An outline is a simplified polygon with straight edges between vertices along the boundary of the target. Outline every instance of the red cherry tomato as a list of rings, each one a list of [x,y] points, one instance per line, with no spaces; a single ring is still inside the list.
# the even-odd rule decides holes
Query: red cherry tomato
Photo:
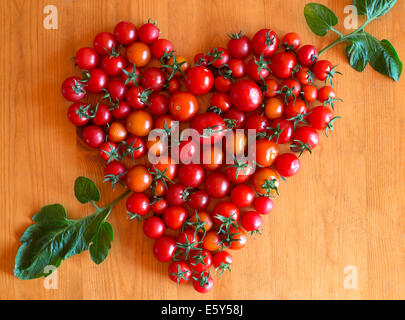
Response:
[[[113,77],[117,77],[120,76],[127,65],[127,61],[126,60],[123,56],[116,54],[110,54],[112,55],[107,55],[102,58],[101,63],[101,67],[106,74]]]
[[[191,267],[193,271],[197,273],[201,273],[206,270],[210,268],[212,264],[212,256],[211,254],[208,250],[204,249],[200,250],[202,251],[195,251],[191,253],[191,257],[188,261],[189,266]]]
[[[303,145],[307,145],[311,150],[317,146],[319,142],[319,137],[318,133],[315,129],[310,126],[304,126],[297,128],[294,134],[293,139],[294,144],[298,146],[299,147],[292,147],[292,151],[296,152],[304,150]]]
[[[296,174],[300,168],[300,162],[298,158],[298,157],[293,154],[289,153],[285,153],[283,154],[282,154],[276,159],[275,164],[275,168],[276,170],[280,175],[284,177],[288,177],[292,176]]]
[[[168,109],[173,118],[173,119],[184,122],[189,121],[197,114],[199,108],[197,99],[192,93],[185,91],[178,91],[170,96],[169,102]]]
[[[301,42],[299,35],[293,32],[288,32],[290,33],[285,34],[283,38],[282,39],[282,44],[286,49],[291,50],[296,50],[300,46]]]
[[[231,192],[231,199],[233,203],[239,207],[246,207],[251,206],[255,198],[255,194],[253,189],[248,185],[244,184],[238,184]]]
[[[167,226],[171,229],[176,230],[180,229],[187,217],[187,212],[183,207],[179,206],[171,206],[166,209],[163,214],[163,218]]]
[[[271,63],[270,67],[274,76],[281,79],[286,79],[290,77],[291,77],[293,71],[297,63],[295,56],[292,53],[288,52],[279,52],[275,54],[270,58]]]
[[[170,265],[168,269],[169,277],[170,279],[178,284],[182,284],[185,283],[191,279],[192,275],[192,271],[190,267],[186,262],[182,261],[175,261],[170,264]]]
[[[214,86],[217,91],[225,93],[229,92],[230,89],[232,85],[232,80],[228,77],[226,77],[222,75],[219,75],[215,77],[214,82]]]
[[[165,77],[163,72],[158,68],[154,67],[152,67],[145,69],[142,73],[142,85],[146,88],[151,89],[154,91],[160,91],[162,90],[165,83]]]
[[[246,111],[244,112],[252,111],[258,108],[262,101],[262,93],[258,85],[252,81],[244,79],[234,82],[231,88],[230,93],[230,98],[232,103],[235,107],[241,111]]]
[[[272,55],[276,50],[278,46],[279,41],[277,36],[275,32],[270,29],[261,29],[256,33],[252,39],[252,47],[253,51],[256,56],[259,56],[263,54],[264,57],[268,57]]]
[[[159,39],[155,41],[154,40],[152,47],[152,54],[155,59],[159,59],[163,56],[165,52],[168,53],[174,51],[174,46],[171,41],[170,41],[166,39]]]
[[[200,277],[196,279],[193,279],[193,286],[196,291],[200,293],[206,293],[213,289],[213,280],[212,276],[208,275],[210,274],[206,272],[205,271],[203,275],[200,275]]]
[[[161,262],[169,262],[173,257],[176,250],[176,241],[174,238],[167,236],[163,236],[155,241],[153,248],[153,252],[156,258]]]
[[[254,208],[256,212],[263,215],[268,214],[272,211],[273,207],[273,200],[268,197],[260,196],[262,197],[257,197],[254,201]]]
[[[76,77],[69,77],[62,83],[61,92],[62,90],[62,95],[68,100],[74,102],[78,101],[84,98],[87,92],[86,89],[86,84],[82,82],[80,78]]]
[[[94,93],[98,93],[102,91],[102,90],[106,88],[108,81],[108,77],[106,73],[102,70],[97,68],[95,68],[89,71],[87,76],[88,78],[86,87],[88,91]]]
[[[232,77],[236,79],[236,78],[240,78],[244,76],[246,72],[246,63],[241,59],[234,58],[229,61],[228,66],[232,73]]]
[[[310,103],[316,100],[318,96],[318,89],[313,85],[305,85],[302,89],[303,95],[304,93],[304,98],[306,102]]]
[[[298,50],[297,55],[298,60],[301,65],[307,67],[311,66],[317,61],[318,57],[318,52],[316,48],[314,46],[310,45],[304,45]]]
[[[227,177],[223,173],[219,172],[214,172],[208,176],[205,181],[205,189],[209,196],[216,198],[222,198],[224,197],[229,193],[230,189],[230,182]]]
[[[154,216],[152,216],[144,221],[143,228],[144,233],[148,238],[153,239],[157,239],[163,236],[163,235],[165,231],[165,225],[162,219],[158,217]]]
[[[207,207],[209,203],[209,196],[206,192],[202,190],[198,190],[190,195],[189,199],[188,204],[191,208],[198,210],[205,210]]]
[[[190,163],[192,164],[184,164],[179,167],[178,176],[179,179],[181,183],[188,187],[195,188],[196,188],[204,181],[205,173],[205,172],[203,168],[200,164],[196,164]]]
[[[231,102],[230,98],[228,94],[221,92],[217,92],[219,93],[215,93],[211,98],[210,102],[210,106],[214,106],[220,109],[221,112],[225,112],[229,110],[231,107]]]
[[[100,56],[103,56],[108,54],[112,52],[113,48],[117,48],[117,43],[112,33],[108,32],[102,32],[98,34],[97,34],[95,38],[94,37],[93,46],[94,48]]]
[[[99,148],[105,140],[105,134],[102,128],[99,127],[94,125],[89,125],[84,128],[82,132],[82,138],[86,145],[92,148]]]
[[[224,119],[226,119],[234,123],[234,129],[240,129],[244,127],[246,120],[246,118],[245,113],[235,108],[231,108],[231,109],[224,113]]]
[[[272,140],[279,144],[284,144],[290,142],[292,138],[294,130],[293,128],[293,124],[285,119],[279,118],[280,119],[275,119],[271,124],[271,128],[274,128],[269,132],[274,135],[273,136]],[[279,132],[279,134],[276,133]]]
[[[201,137],[201,142],[205,144],[213,144],[219,141],[224,137],[226,128],[224,121],[218,114],[211,112],[208,112],[195,116],[191,122],[190,127],[198,131]]]
[[[248,211],[243,214],[241,218],[241,225],[245,231],[255,231],[259,230],[262,226],[262,219],[260,215],[260,214],[255,211]]]
[[[136,41],[137,37],[137,30],[135,26],[135,25],[130,22],[122,21],[117,24],[114,29],[114,35],[117,40],[122,44],[124,45],[128,45],[133,42]]]
[[[150,207],[149,204],[150,202],[148,197],[143,193],[134,193],[129,197],[128,198],[126,204],[127,211],[135,216],[141,216],[146,215],[149,211]]]
[[[214,85],[214,77],[211,71],[207,68],[203,66],[194,66],[196,67],[189,68],[186,73],[186,78],[185,83],[188,91],[196,95],[200,95],[208,93]]]
[[[152,210],[155,214],[159,215],[163,214],[163,213],[168,207],[168,203],[166,199],[162,198],[160,198],[151,205],[151,208]]]
[[[216,68],[220,68],[226,64],[227,64],[230,58],[229,54],[226,49],[225,49],[221,47],[216,47],[211,50],[209,54],[209,62],[212,66]]]
[[[159,38],[159,28],[153,23],[148,23],[150,22],[143,24],[138,30],[138,34],[139,40],[149,45],[150,45],[154,42]]]
[[[240,32],[236,34],[232,33],[229,34],[230,40],[228,41],[227,48],[230,55],[235,58],[243,59],[247,57],[250,53],[251,51],[251,44],[250,39],[243,33],[245,32],[240,31]]]
[[[331,121],[333,117],[333,113],[332,112],[329,108],[323,106],[319,106],[312,109],[311,113],[308,117],[308,121],[311,126],[315,129],[319,130],[323,130],[327,128],[328,125]]]
[[[88,123],[90,119],[90,105],[88,106],[80,102],[74,102],[68,109],[68,110],[67,114],[68,118],[74,125],[78,126],[82,126]]]
[[[75,58],[75,62],[80,69],[85,70],[90,70],[94,68],[98,65],[99,61],[99,57],[97,52],[92,48],[88,47],[86,47],[79,49],[76,53]]]

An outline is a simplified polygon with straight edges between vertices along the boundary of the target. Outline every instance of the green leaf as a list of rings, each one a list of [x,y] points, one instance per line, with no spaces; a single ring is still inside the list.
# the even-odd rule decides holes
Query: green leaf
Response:
[[[74,189],[75,195],[79,202],[84,203],[86,203],[90,201],[99,201],[101,196],[99,191],[97,187],[93,181],[85,177],[78,177],[75,181]]]
[[[338,19],[334,12],[325,6],[320,4],[314,3],[310,3],[305,6],[304,10],[304,14],[308,25],[313,32],[317,35],[321,36],[325,36],[332,27],[338,23]]]
[[[346,46],[345,50],[349,60],[350,65],[357,71],[363,71],[368,63],[377,71],[385,75],[390,77],[396,81],[398,81],[402,71],[402,64],[394,48],[388,40],[384,40],[380,41],[364,31],[361,31],[347,38],[351,43]]]
[[[367,15],[368,19],[371,20],[375,19],[387,13],[394,5],[397,1],[398,0],[353,0],[353,4],[357,9],[358,16],[359,15]]]
[[[91,259],[97,264],[99,264],[104,261],[108,254],[111,247],[111,243],[113,239],[113,231],[112,226],[107,222],[105,222],[100,225],[100,229],[98,231],[93,237],[89,249]]]
[[[108,216],[111,210],[110,206],[98,210],[93,214],[80,220],[72,220],[67,218],[65,210],[60,204],[54,204],[43,207],[33,218],[35,223],[27,228],[20,240],[22,243],[16,255],[14,272],[15,276],[21,279],[32,279],[50,275],[44,273],[45,267],[51,265],[58,267],[64,259],[87,250],[90,244],[93,244],[93,239],[99,240],[97,235],[100,231],[105,229],[109,232],[109,227],[99,227],[104,225],[104,221]]]

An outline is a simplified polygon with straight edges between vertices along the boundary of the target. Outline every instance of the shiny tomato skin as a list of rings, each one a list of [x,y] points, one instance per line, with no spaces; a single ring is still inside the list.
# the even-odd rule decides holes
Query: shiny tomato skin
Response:
[[[146,215],[149,211],[149,204],[150,202],[148,197],[143,193],[132,193],[131,196],[127,198],[126,205],[127,211],[134,214],[141,216]]]
[[[143,139],[132,135],[131,135],[125,139],[125,143],[121,144],[124,153],[125,152],[126,153],[128,158],[138,159],[142,157],[146,152],[146,148],[145,143]]]
[[[220,267],[222,263],[230,265],[232,264],[232,257],[230,253],[226,251],[220,251],[214,255],[213,262],[214,267],[216,268]]]
[[[322,103],[329,100],[330,99],[332,100],[336,98],[336,90],[329,86],[325,86],[318,89],[318,100]]]
[[[264,96],[266,98],[270,98],[275,97],[279,94],[278,92],[280,89],[280,85],[277,80],[273,79],[265,79],[264,84],[265,85]]]
[[[109,162],[115,159],[113,158],[110,154],[113,152],[118,152],[118,145],[115,143],[111,141],[105,141],[100,147],[99,152],[100,156],[104,161]]]
[[[172,237],[167,236],[163,236],[155,241],[153,248],[153,252],[155,257],[161,262],[169,262],[173,257],[176,250],[176,240]]]
[[[105,134],[102,128],[94,125],[89,125],[84,128],[82,132],[82,138],[86,145],[92,148],[99,148],[105,140]]]
[[[134,65],[138,68],[145,67],[151,60],[151,52],[149,46],[142,42],[135,42],[130,45],[127,48],[126,52],[126,56],[129,62]]]
[[[190,267],[186,262],[182,261],[173,261],[170,265],[168,269],[169,278],[178,284],[182,284],[187,282],[188,281],[192,278],[192,271]]]
[[[213,280],[212,276],[209,276],[208,280],[208,283],[202,286],[201,286],[200,282],[194,279],[193,280],[193,286],[196,291],[200,293],[206,293],[213,289]]]
[[[200,251],[195,251],[195,252],[191,254],[191,258],[187,261],[193,271],[199,274],[204,271],[210,268],[212,264],[212,255],[208,250],[204,249]],[[200,254],[203,258],[202,262],[198,262],[195,257],[198,255],[196,254]]]
[[[89,76],[86,87],[88,91],[94,93],[98,93],[102,91],[107,85],[109,79],[106,73],[102,70],[98,68],[93,68],[93,69],[89,71]]]
[[[216,50],[218,54],[217,60],[216,58],[214,62],[212,56],[209,56],[209,60],[212,66],[216,68],[220,68],[227,64],[230,58],[229,54],[227,50],[221,47],[216,47],[209,52],[213,55]]]
[[[108,76],[117,77],[121,75],[122,73],[122,68],[123,70],[127,66],[127,62],[125,58],[122,56],[115,56],[111,57],[107,55],[102,58],[101,63],[101,68]]]
[[[136,41],[137,37],[137,30],[134,24],[130,23],[132,22],[121,21],[115,26],[114,31],[114,36],[120,43],[124,45],[128,45],[133,42]]]
[[[246,70],[248,75],[252,80],[257,81],[261,81],[262,79],[266,79],[270,74],[270,73],[269,69],[262,67],[260,68],[258,64],[259,59],[257,57],[253,57],[248,61]]]
[[[163,219],[168,228],[175,230],[179,230],[183,224],[187,217],[187,212],[183,207],[179,206],[170,206],[164,211],[163,215]]]
[[[127,87],[139,86],[141,83],[141,72],[139,68],[131,64],[132,65],[129,65],[125,68],[124,69],[126,72],[132,74],[131,77],[130,81],[129,79],[129,76],[123,71],[121,75],[121,79]],[[134,79],[131,78],[134,77]]]
[[[232,103],[235,107],[241,111],[247,112],[252,111],[258,108],[262,101],[262,92],[257,84],[250,80],[243,79],[238,81],[234,82],[230,90],[230,98]]]
[[[151,49],[153,57],[156,59],[160,59],[164,54],[165,52],[168,53],[174,51],[174,46],[172,42],[166,39],[162,39],[159,39],[153,42],[152,49]]]
[[[224,112],[228,111],[231,107],[231,103],[230,98],[228,94],[222,92],[218,92],[213,95],[210,100],[210,106],[214,106],[218,108],[223,112]]]
[[[243,59],[247,57],[250,54],[251,50],[251,43],[249,38],[245,35],[241,36],[243,37],[231,37],[227,44],[227,48],[230,55],[235,58]]]
[[[238,222],[240,217],[240,213],[238,208],[233,202],[227,201],[224,201],[217,203],[212,212],[212,217],[215,224],[219,226],[223,223],[222,222],[221,220],[216,217],[219,216],[226,218],[230,218],[234,220],[236,222]]]
[[[293,71],[297,63],[295,56],[292,53],[288,52],[278,52],[271,57],[271,63],[270,67],[274,76],[281,79],[286,79],[290,77],[291,77]]]
[[[318,59],[318,52],[316,48],[314,46],[310,45],[303,45],[297,52],[297,56],[299,63],[303,66],[309,67],[313,65]]]
[[[311,150],[317,146],[319,142],[319,135],[318,133],[313,127],[309,126],[304,126],[297,128],[295,132],[294,131],[293,141],[295,142],[296,140],[300,141],[305,144],[309,144],[309,146]]]
[[[164,74],[159,68],[155,67],[151,67],[146,69],[142,72],[142,84],[144,88],[148,88],[151,89],[156,92],[156,91],[160,91],[162,90],[165,83],[165,78]]]
[[[225,93],[229,92],[231,88],[232,84],[232,80],[229,78],[222,75],[219,75],[215,77],[214,82],[214,86],[217,91]]]
[[[134,192],[143,192],[147,190],[151,184],[153,179],[151,174],[150,174],[145,166],[141,165],[136,165],[129,169],[126,178],[126,182],[128,189],[129,189]]]
[[[300,46],[301,42],[299,35],[293,32],[289,32],[283,36],[282,41],[281,41],[283,46],[288,47],[289,50],[296,50]]]
[[[239,184],[232,189],[231,194],[231,199],[234,204],[239,207],[246,207],[251,206],[255,198],[255,194],[254,191],[249,185],[245,184]]]
[[[108,32],[102,32],[98,34],[97,34],[95,38],[94,37],[93,46],[94,48],[100,56],[103,56],[108,54],[111,53],[112,49],[117,47],[117,43],[112,33]]]
[[[310,103],[316,100],[318,96],[318,89],[313,85],[305,85],[304,87],[303,85],[302,91],[304,96],[304,100],[309,103]]]
[[[202,95],[208,93],[212,88],[214,84],[214,77],[212,71],[207,68],[203,66],[194,66],[196,67],[189,68],[186,73],[186,78],[185,83],[187,90],[196,95]]]
[[[268,197],[260,196],[261,197],[257,197],[254,201],[254,208],[256,212],[263,215],[268,214],[272,211],[273,207],[273,200]]]
[[[231,59],[228,64],[229,68],[232,72],[232,75],[235,79],[240,78],[244,76],[246,72],[246,63],[241,59],[233,58],[235,59]]]
[[[213,172],[206,178],[205,183],[205,190],[208,194],[210,196],[214,198],[222,198],[226,196],[229,192],[230,190],[230,182],[227,177],[223,173],[219,172]]]
[[[119,103],[115,105],[113,110],[111,112],[112,115],[115,119],[120,120],[124,119],[130,114],[131,110],[130,106],[124,101],[120,101]]]
[[[163,235],[165,231],[166,227],[163,221],[160,217],[152,216],[144,221],[143,226],[143,231],[146,236],[151,239],[157,239],[163,236]]]
[[[166,90],[171,94],[175,93],[175,92],[179,91],[181,86],[179,80],[175,78],[173,78],[168,81],[167,82],[167,86]]]
[[[188,204],[191,208],[198,210],[205,210],[207,207],[209,203],[210,198],[207,192],[206,192],[202,190],[198,190],[190,195],[189,199]]]
[[[127,89],[123,82],[122,81],[117,79],[112,79],[107,85],[107,90],[110,95],[110,97],[113,102],[122,101],[125,97],[127,93]]]
[[[264,113],[267,118],[271,120],[274,120],[279,118],[283,115],[284,111],[284,102],[278,97],[274,97],[269,99],[265,102],[265,108]]]
[[[79,102],[75,102],[68,108],[67,115],[68,119],[75,125],[78,126],[82,126],[86,124],[90,121],[90,111],[88,111],[83,115],[79,115],[78,113],[81,109],[86,108],[86,104]]]
[[[327,60],[318,60],[314,65],[313,64],[312,71],[315,76],[318,80],[323,81],[328,77],[330,71],[332,70],[333,66],[331,62]]]
[[[152,129],[153,127],[153,118],[151,114],[143,110],[138,110],[129,114],[129,115],[126,120],[126,125],[128,132],[136,136],[141,137],[147,136]]]
[[[189,121],[197,114],[199,108],[197,99],[192,93],[185,91],[177,91],[169,97],[169,102],[168,109],[170,114],[172,115],[173,119],[184,122]]]
[[[293,128],[293,124],[289,121],[285,119],[281,118],[277,118],[279,119],[275,119],[271,124],[271,128],[275,128],[279,127],[280,130],[282,130],[278,138],[275,136],[271,139],[275,142],[279,144],[284,144],[290,142],[292,138],[294,130]],[[269,131],[272,132],[272,130]]]
[[[248,181],[251,176],[254,172],[253,167],[248,164],[246,160],[243,164],[248,165],[243,168],[239,168],[241,169],[239,170],[234,166],[230,166],[226,167],[225,172],[225,173],[227,177],[230,181],[239,184],[237,183],[242,183]]]
[[[308,117],[308,121],[309,123],[314,129],[319,130],[324,130],[332,119],[333,118],[333,114],[331,110],[327,107],[321,106],[319,106],[312,109],[311,108],[311,113]]]
[[[253,188],[260,194],[266,195],[267,191],[267,190],[263,188],[263,184],[264,184],[266,179],[270,181],[274,179],[276,180],[275,185],[277,187],[278,187],[280,178],[277,172],[276,173],[273,169],[266,167],[268,168],[258,168],[254,174],[253,175],[251,181]],[[271,189],[270,194],[271,195],[276,195],[276,191]]]
[[[88,47],[86,47],[79,49],[76,53],[75,58],[75,62],[80,69],[85,70],[90,70],[94,68],[98,65],[99,61],[99,57],[97,52],[92,48]]]
[[[268,167],[272,165],[278,156],[279,154],[279,147],[274,141],[266,139],[258,139],[256,142],[256,161],[259,166],[264,167]]]
[[[162,198],[161,199],[153,203],[151,206],[152,211],[156,214],[159,215],[163,214],[163,213],[168,207],[168,203],[166,199]]]
[[[237,240],[230,243],[229,249],[234,250],[239,250],[246,246],[247,240],[247,235],[245,230],[241,228],[236,229],[232,227],[231,226],[230,232],[232,239],[233,239]]]
[[[276,170],[281,176],[286,177],[290,177],[296,174],[300,168],[300,162],[297,156],[291,153],[284,153],[279,156],[276,160],[275,165],[274,165]]]
[[[219,141],[224,137],[226,128],[224,121],[221,116],[212,112],[208,112],[195,116],[191,122],[190,127],[198,131],[201,136],[201,142],[204,144],[214,144]],[[207,132],[211,128],[213,132]],[[204,131],[206,132],[204,137]]]
[[[284,111],[284,115],[286,119],[290,119],[295,117],[299,114],[307,114],[308,112],[308,108],[305,102],[299,98],[294,101],[291,101],[285,106]],[[307,116],[304,116],[305,120]]]
[[[178,172],[178,175],[179,181],[187,187],[196,188],[204,181],[205,176],[205,172],[203,168],[200,164],[196,164],[190,163],[191,164],[186,164],[180,165]]]
[[[168,187],[166,194],[166,198],[170,205],[180,206],[181,205],[185,204],[186,200],[185,196],[184,195],[186,191],[186,187],[183,185],[179,183],[174,183],[176,184],[170,184]]]
[[[158,116],[166,114],[168,112],[168,108],[169,100],[167,96],[161,93],[152,93],[149,98],[149,103],[150,103],[148,107],[151,113],[154,115]]]
[[[138,36],[139,40],[149,45],[153,44],[159,37],[159,28],[155,25],[152,23],[144,23],[138,30]]]
[[[221,247],[221,243],[220,245],[221,239],[221,238],[219,234],[214,230],[209,230],[203,239],[203,247],[209,251],[211,251],[211,252],[219,250]]]
[[[125,165],[118,161],[117,161],[114,160],[109,163],[106,166],[104,170],[104,177],[107,178],[107,176],[113,175],[114,176],[120,176],[120,178],[118,178],[122,181],[125,181],[126,175],[126,169]]]
[[[279,41],[277,36],[275,32],[270,29],[261,29],[253,36],[252,41],[252,49],[255,55],[259,56],[263,54],[264,57],[268,57],[272,55],[277,49]]]
[[[67,77],[62,84],[61,90],[63,95],[65,99],[72,102],[76,102],[84,98],[87,92],[85,85],[85,83],[81,82],[81,79],[77,77]],[[77,92],[72,88],[76,86],[76,85],[80,86],[80,91],[77,87]]]
[[[231,109],[224,113],[224,119],[226,119],[233,120],[236,126],[235,125],[234,129],[240,129],[244,127],[246,122],[246,116],[244,112],[239,110],[235,108],[231,108]]]
[[[120,122],[116,121],[115,121],[111,123],[108,132],[108,139],[111,141],[119,143],[125,139],[128,133],[125,126]]]
[[[243,229],[249,232],[250,231],[255,231],[259,230],[262,226],[262,219],[260,215],[260,214],[255,211],[248,211],[243,214],[241,218],[241,225]]]
[[[262,132],[266,131],[269,126],[269,122],[267,118],[260,112],[256,112],[248,116],[246,121],[245,128],[245,129],[249,129],[256,130],[256,133]]]

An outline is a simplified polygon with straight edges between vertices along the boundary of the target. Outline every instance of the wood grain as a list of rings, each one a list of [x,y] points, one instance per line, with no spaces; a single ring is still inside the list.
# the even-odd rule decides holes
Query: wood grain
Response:
[[[51,0],[58,10],[59,26],[57,30],[43,29],[44,8],[50,1],[1,1],[0,7],[2,48],[0,52],[0,139],[2,147],[0,158],[0,271],[0,299],[311,299],[405,299],[405,198],[405,105],[403,95],[405,84],[403,77],[397,84],[368,68],[362,73],[357,73],[348,66],[342,47],[333,49],[325,56],[339,65],[344,75],[336,83],[337,92],[346,102],[338,104],[337,111],[342,117],[330,139],[323,138],[312,156],[303,156],[301,173],[283,185],[273,213],[264,219],[265,234],[249,241],[245,250],[234,253],[233,271],[216,280],[214,291],[203,296],[197,294],[189,284],[179,288],[167,278],[167,266],[156,261],[151,253],[152,243],[143,236],[140,223],[126,221],[123,202],[116,208],[111,219],[116,235],[110,257],[102,264],[96,267],[85,252],[63,263],[58,272],[58,290],[45,290],[42,280],[23,281],[15,278],[12,273],[19,237],[31,221],[31,217],[42,205],[57,202],[64,204],[72,218],[91,213],[89,206],[84,209],[74,200],[72,188],[75,177],[85,175],[102,184],[103,165],[97,154],[84,148],[76,136],[75,128],[66,120],[67,103],[60,94],[60,85],[64,78],[76,72],[70,59],[79,47],[91,44],[95,33],[112,30],[117,21],[129,20],[139,25],[149,17],[158,19],[162,35],[173,41],[179,53],[191,59],[196,52],[206,51],[215,45],[226,45],[226,32],[243,28],[251,37],[258,28],[270,26],[281,34],[290,31],[299,31],[304,42],[322,47],[335,36],[320,38],[310,33],[303,16],[304,1],[237,1],[233,0],[211,1],[146,0],[142,1]],[[405,4],[400,0],[390,13],[368,26],[368,30],[377,37],[390,39],[401,57],[405,60],[404,29],[400,22],[405,9]],[[358,290],[348,290],[343,287],[346,265],[356,266],[358,273]],[[322,0],[344,20],[343,7],[352,1]],[[102,185],[103,201],[109,201],[119,193],[111,194],[109,185]]]

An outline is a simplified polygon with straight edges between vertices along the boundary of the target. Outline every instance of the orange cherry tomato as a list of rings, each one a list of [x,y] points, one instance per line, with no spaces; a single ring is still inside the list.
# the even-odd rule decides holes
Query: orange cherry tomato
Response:
[[[216,251],[220,249],[221,248],[220,241],[221,243],[221,238],[219,234],[215,231],[213,230],[211,230],[207,232],[203,240],[203,246],[206,250],[211,251]]]
[[[266,139],[260,139],[256,141],[256,163],[263,167],[267,167],[271,166],[279,154],[279,147],[274,141]]]
[[[281,117],[284,111],[284,105],[283,101],[279,98],[278,97],[275,97],[268,99],[265,104],[265,107],[264,112],[266,117],[271,120],[276,119]]]
[[[127,47],[126,52],[127,59],[138,68],[146,66],[150,61],[151,59],[151,52],[149,46],[142,42],[135,42],[133,43]]]
[[[158,129],[165,129],[165,122],[167,127],[169,129],[171,129],[173,127],[174,123],[174,121],[172,117],[168,115],[163,115],[156,118],[155,123],[155,128]]]
[[[152,189],[152,196],[160,197],[164,195],[166,192],[167,191],[166,188],[161,180],[156,180],[158,181],[153,182],[151,187]]]
[[[163,173],[164,171],[165,180],[169,179],[172,180],[176,177],[178,168],[177,164],[172,160],[170,156],[165,156],[167,157],[161,157],[156,164],[152,164],[150,170],[153,173],[159,173],[159,171]]]
[[[199,108],[197,99],[192,93],[185,91],[177,91],[170,97],[169,102],[169,111],[172,116],[175,120],[184,121],[190,121],[197,113]]]
[[[218,170],[222,165],[224,161],[224,154],[222,149],[217,146],[213,145],[204,145],[203,151],[201,155],[202,157],[202,163],[204,168],[211,171]]]
[[[165,139],[161,139],[161,137],[157,136],[156,138],[152,140],[148,140],[146,143],[147,148],[149,153],[150,153],[155,156],[159,156],[163,154],[164,154],[167,149],[167,146],[168,142],[164,140],[167,140]]]
[[[119,122],[112,122],[110,126],[108,135],[108,139],[113,142],[120,142],[124,140],[126,138],[127,134],[127,130],[123,124]]]
[[[229,249],[235,250],[239,250],[243,248],[246,245],[247,241],[247,234],[245,230],[241,228],[236,229],[232,227],[231,226],[230,233],[233,239],[237,241],[232,241],[230,244]]]
[[[143,137],[149,134],[153,127],[153,119],[151,114],[143,110],[139,110],[132,112],[128,117],[126,121],[126,127],[129,132],[134,135],[139,137]]]
[[[280,178],[277,172],[270,168],[258,168],[251,178],[252,185],[257,192],[264,195],[275,196],[278,192],[279,182]]]
[[[204,230],[200,229],[199,232],[208,231],[212,228],[213,224],[213,222],[210,213],[209,213],[205,211],[199,211],[201,212],[197,212],[197,214],[194,213],[190,218],[190,222],[195,223],[197,222],[197,215],[198,213],[198,217],[201,223],[205,223],[203,227]],[[195,226],[192,226],[193,229],[195,229]]]
[[[182,56],[176,56],[176,62],[178,65],[181,64],[180,69],[184,74],[189,67],[189,64],[186,58]],[[174,55],[168,60],[167,65],[171,65],[173,66],[175,62],[174,59]],[[179,77],[183,75],[181,73],[180,71],[176,71],[174,75],[175,77]],[[167,71],[169,75],[172,73],[173,69],[171,68],[166,68]]]
[[[149,173],[147,168],[143,165],[134,165],[127,173],[126,178],[126,182],[127,186],[131,191],[136,192],[143,192],[147,190],[151,184],[153,179],[152,175]]]

